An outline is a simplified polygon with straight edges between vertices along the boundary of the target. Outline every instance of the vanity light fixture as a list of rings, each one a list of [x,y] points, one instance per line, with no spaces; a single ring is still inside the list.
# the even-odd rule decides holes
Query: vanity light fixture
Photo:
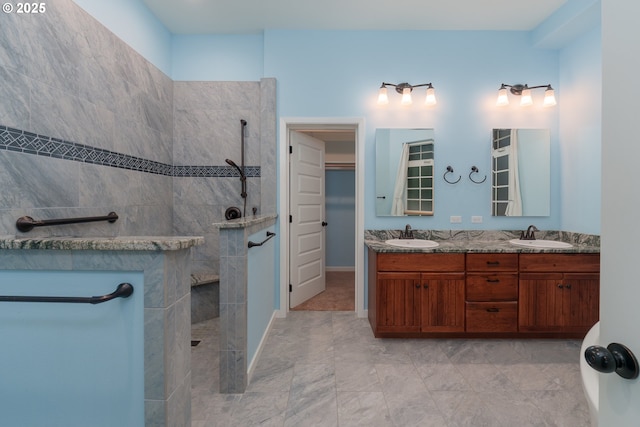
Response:
[[[427,88],[426,92],[425,105],[434,105],[437,103],[434,89],[432,83],[413,85],[406,83],[395,84],[383,82],[379,90],[378,100],[378,104],[385,105],[389,103],[387,92],[387,87],[391,86],[395,88],[396,92],[402,95],[401,102],[402,105],[412,105],[412,100],[411,93],[415,87],[425,87]]]
[[[557,103],[555,97],[554,90],[550,84],[546,85],[533,86],[529,87],[527,84],[521,85],[523,84],[510,85],[502,83],[498,93],[498,96],[496,104],[498,106],[505,106],[509,104],[507,88],[510,88],[510,92],[514,95],[521,96],[520,106],[529,106],[533,104],[531,93],[531,89],[546,88],[543,106],[546,107],[555,106]]]

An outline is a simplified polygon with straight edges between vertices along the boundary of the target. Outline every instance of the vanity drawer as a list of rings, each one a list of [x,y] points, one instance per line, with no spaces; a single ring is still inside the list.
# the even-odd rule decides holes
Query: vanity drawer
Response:
[[[540,254],[520,254],[520,271],[525,272],[600,272],[600,254],[576,254],[542,253]]]
[[[467,271],[518,271],[518,253],[512,253],[505,254],[501,253],[468,253],[466,261],[466,267]]]
[[[518,276],[516,273],[510,274],[485,274],[471,273],[467,275],[466,284],[466,301],[515,301],[518,297]]]
[[[423,272],[460,272],[464,271],[464,264],[465,256],[463,253],[449,254],[435,253],[379,253],[376,260],[378,271],[400,271]]]
[[[500,302],[496,303],[490,302],[466,302],[466,332],[517,332],[517,302]]]

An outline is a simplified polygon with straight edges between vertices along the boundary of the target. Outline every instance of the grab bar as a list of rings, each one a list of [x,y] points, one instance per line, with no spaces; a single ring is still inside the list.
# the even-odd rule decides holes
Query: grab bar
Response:
[[[266,234],[267,238],[260,243],[256,243],[251,241],[248,242],[248,248],[251,248],[255,246],[261,246],[277,234],[272,232],[267,231]]]
[[[16,223],[17,229],[22,232],[26,232],[30,231],[35,227],[54,225],[58,225],[80,223],[100,221],[106,221],[113,223],[118,219],[118,215],[114,212],[110,212],[108,215],[96,217],[87,217],[69,218],[46,220],[35,220],[27,215],[19,218]]]
[[[128,283],[120,283],[115,291],[107,295],[87,297],[65,297],[43,296],[0,296],[0,302],[38,302],[61,303],[81,303],[98,304],[106,302],[119,297],[126,298],[132,295],[134,290],[133,286]]]

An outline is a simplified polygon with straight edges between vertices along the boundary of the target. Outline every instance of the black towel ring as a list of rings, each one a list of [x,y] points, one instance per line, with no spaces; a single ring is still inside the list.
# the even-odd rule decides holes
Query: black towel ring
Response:
[[[454,171],[452,167],[451,166],[447,166],[446,171],[443,176],[443,178],[446,182],[450,184],[454,184],[458,183],[461,179],[461,174],[459,177],[456,181],[449,181],[446,177],[447,174],[449,173],[453,173]]]
[[[477,184],[480,184],[486,181],[487,177],[485,174],[485,178],[480,181],[477,181],[473,179],[471,175],[474,173],[479,173],[479,169],[475,166],[471,166],[471,171],[469,175],[469,179],[473,182]]]

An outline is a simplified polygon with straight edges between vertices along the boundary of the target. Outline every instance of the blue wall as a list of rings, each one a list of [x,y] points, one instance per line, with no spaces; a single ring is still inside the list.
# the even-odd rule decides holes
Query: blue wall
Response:
[[[326,170],[325,175],[325,215],[328,225],[326,229],[326,267],[355,267],[355,170]]]
[[[247,362],[252,363],[264,334],[274,313],[274,309],[279,303],[276,299],[275,292],[277,288],[275,280],[275,236],[262,246],[250,248],[248,252],[247,261],[248,268],[247,277]],[[265,240],[267,231],[274,232],[274,227],[272,226],[248,236],[248,240],[258,243]]]
[[[99,305],[83,304],[0,302],[0,339],[2,346],[0,353],[0,398],[2,410],[0,426],[54,426],[81,427],[144,426],[144,342],[143,323],[144,280],[142,272],[6,271],[0,272],[0,295],[88,296],[109,294],[122,282],[132,283],[135,292],[126,299],[116,299]]]

